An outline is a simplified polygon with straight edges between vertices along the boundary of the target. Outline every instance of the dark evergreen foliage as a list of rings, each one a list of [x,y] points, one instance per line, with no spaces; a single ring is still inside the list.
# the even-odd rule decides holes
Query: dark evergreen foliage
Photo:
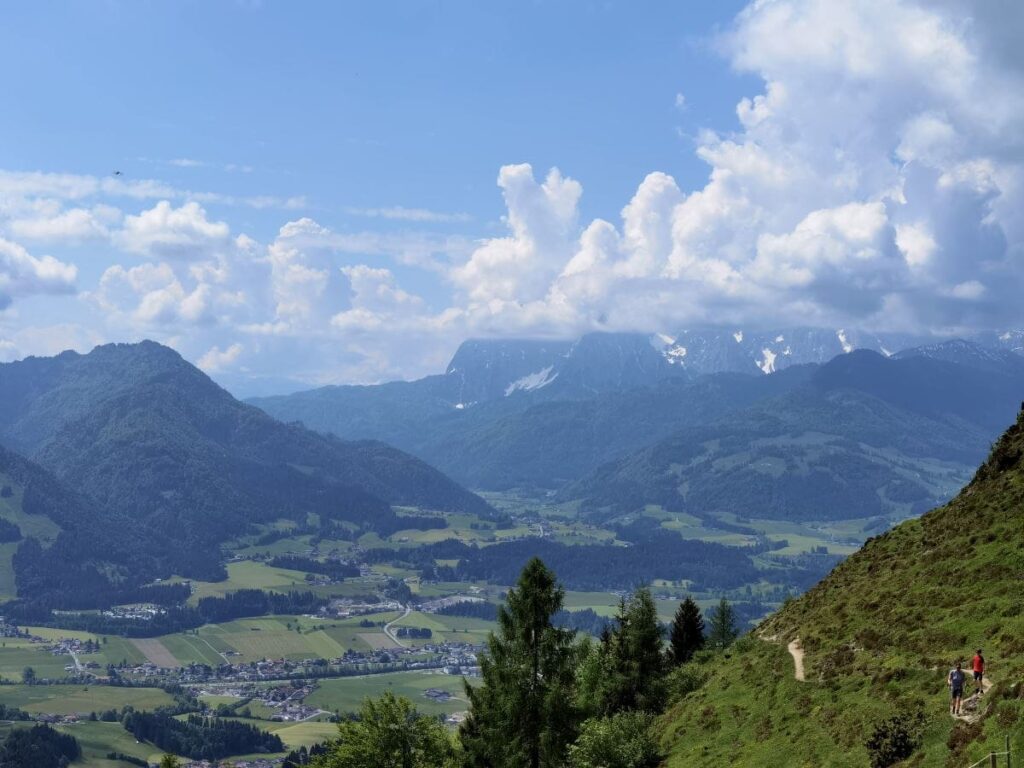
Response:
[[[658,621],[656,607],[649,589],[641,588],[628,598],[623,600],[610,630],[603,635],[599,651],[601,658],[601,667],[605,673],[600,683],[597,701],[600,716],[608,716],[627,711],[660,712],[665,702],[666,692],[664,676],[666,664],[662,650],[661,627]]]
[[[709,629],[707,635],[707,643],[711,648],[723,649],[732,644],[739,635],[735,610],[727,599],[722,598],[716,607],[709,612]]]
[[[212,581],[224,577],[219,544],[252,529],[253,524],[289,517],[302,525],[312,513],[324,521],[345,521],[360,530],[393,531],[404,525],[437,525],[437,518],[400,520],[390,504],[490,515],[491,506],[421,461],[375,441],[346,442],[273,420],[260,410],[237,401],[172,350],[149,341],[135,345],[106,345],[85,356],[72,353],[0,365],[0,441],[31,457],[60,480],[5,451],[0,454],[0,471],[22,490],[23,512],[50,517],[62,531],[50,548],[24,541],[14,562],[20,595],[44,599],[47,606],[68,609],[108,606],[118,589],[131,588],[174,573]]]
[[[676,612],[670,629],[669,640],[669,654],[670,660],[675,666],[689,661],[695,652],[702,649],[705,643],[704,631],[705,627],[703,617],[698,606],[694,600],[688,596],[680,604]]]
[[[80,745],[73,736],[63,734],[42,723],[29,728],[14,728],[0,746],[0,768],[64,768],[81,755]]]
[[[275,593],[254,589],[246,589],[229,593],[223,597],[208,597],[200,599],[195,607],[181,605],[173,606],[149,619],[129,619],[106,616],[94,613],[61,614],[59,620],[47,609],[36,602],[15,602],[4,604],[5,615],[18,622],[52,625],[99,634],[116,634],[132,637],[151,637],[196,628],[204,624],[229,621],[240,618],[275,614],[280,615],[314,613],[328,601],[312,592]]]
[[[275,557],[268,561],[268,564],[274,567],[302,571],[309,573],[322,574],[339,581],[345,578],[359,577],[359,566],[332,560],[320,561],[307,557],[295,555],[283,555]]]
[[[567,545],[545,539],[509,542],[477,547],[452,539],[408,550],[386,549],[368,551],[365,556],[369,562],[406,562],[443,581],[487,581],[498,584],[513,584],[519,571],[531,557],[536,556],[550,564],[568,588],[578,590],[618,589],[624,584],[648,583],[655,578],[692,581],[704,588],[726,589],[739,587],[759,578],[759,572],[750,557],[758,550],[684,539],[663,529],[628,547],[612,545]],[[435,566],[435,560],[459,560],[456,566]],[[795,570],[791,575],[795,582],[802,578]]]
[[[8,543],[21,540],[23,536],[19,527],[8,520],[0,519],[0,543]]]
[[[123,727],[138,740],[149,742],[163,750],[195,759],[215,760],[231,755],[240,754],[284,751],[284,744],[278,736],[259,729],[248,723],[192,715],[183,721],[163,712],[128,712],[123,719]]]
[[[564,594],[553,573],[536,557],[527,564],[498,614],[498,632],[488,639],[488,652],[481,659],[482,685],[473,687],[467,682],[466,691],[471,703],[469,713],[460,731],[465,765],[499,768],[552,768],[563,764],[568,745],[574,740],[579,722],[578,714],[573,706],[574,668],[573,634],[552,624],[551,617],[562,608]]]

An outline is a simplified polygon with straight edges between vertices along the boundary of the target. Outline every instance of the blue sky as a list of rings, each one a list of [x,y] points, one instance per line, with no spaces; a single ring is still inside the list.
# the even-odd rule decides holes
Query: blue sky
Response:
[[[1012,214],[1023,198],[1021,60],[1013,44],[1022,16],[1014,4],[879,0],[858,4],[792,0],[758,3],[477,3],[107,2],[33,3],[7,8],[0,34],[0,65],[8,74],[0,120],[0,359],[149,337],[168,343],[240,393],[275,391],[323,383],[411,377],[438,370],[460,341],[471,336],[570,336],[590,330],[671,331],[701,323],[843,325],[947,333],[1020,326],[1021,226]]]

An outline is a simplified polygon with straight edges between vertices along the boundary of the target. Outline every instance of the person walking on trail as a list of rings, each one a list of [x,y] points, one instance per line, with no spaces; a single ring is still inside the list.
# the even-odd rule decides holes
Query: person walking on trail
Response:
[[[985,664],[985,660],[982,654],[982,649],[979,648],[973,658],[972,663],[973,676],[976,686],[976,692],[978,696],[982,695],[984,691],[983,680]]]
[[[955,716],[959,716],[961,712],[961,706],[962,702],[964,685],[966,678],[965,672],[963,671],[961,662],[957,662],[956,667],[950,671],[947,681],[951,694],[951,713]]]

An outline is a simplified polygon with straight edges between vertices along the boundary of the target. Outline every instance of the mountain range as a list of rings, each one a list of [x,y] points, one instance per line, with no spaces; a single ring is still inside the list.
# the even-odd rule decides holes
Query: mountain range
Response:
[[[7,447],[0,471],[15,478],[22,501],[36,498],[38,487],[56,488],[42,507],[59,530],[58,543],[71,536],[80,547],[66,549],[67,567],[56,571],[106,573],[113,585],[174,574],[214,579],[224,575],[219,543],[252,529],[253,524],[287,518],[303,524],[312,516],[357,530],[390,530],[396,521],[392,505],[491,515],[491,506],[420,460],[376,441],[348,442],[276,421],[258,409],[239,402],[172,350],[150,341],[132,345],[106,345],[84,355],[68,352],[53,358],[33,358],[0,366],[0,442]],[[117,551],[129,540],[135,560],[116,571],[105,570],[102,542],[83,539],[84,531],[96,532]],[[69,592],[96,580],[66,580]],[[26,578],[14,554],[19,593]]]
[[[584,509],[624,513],[650,502],[676,507],[689,495],[687,507],[786,518],[818,514],[809,509],[794,511],[805,481],[824,494],[838,492],[834,514],[906,515],[945,500],[966,478],[1019,401],[1024,358],[1011,350],[1014,337],[1008,335],[1002,348],[959,339],[902,349],[915,339],[809,329],[785,329],[764,334],[716,330],[653,338],[635,334],[590,334],[573,343],[523,342],[466,342],[443,374],[416,381],[357,387],[341,386],[251,401],[275,417],[345,437],[382,439],[423,459],[470,487],[490,490],[525,489],[529,493],[554,493],[560,502],[582,501]],[[714,503],[698,489],[717,482],[726,466],[736,466],[736,479]],[[753,353],[783,345],[768,376]],[[848,485],[842,473],[858,472],[859,482]],[[853,350],[854,343],[878,348]]]

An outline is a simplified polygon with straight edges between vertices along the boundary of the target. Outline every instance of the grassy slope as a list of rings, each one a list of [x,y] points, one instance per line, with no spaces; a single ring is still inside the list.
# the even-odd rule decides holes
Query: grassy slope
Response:
[[[1024,753],[1024,582],[1024,413],[998,443],[971,483],[950,503],[869,542],[816,587],[765,621],[757,634],[777,639],[772,643],[747,637],[730,655],[708,663],[709,682],[674,707],[662,721],[669,766],[728,764],[759,766],[860,766],[868,764],[863,742],[876,721],[902,710],[922,707],[927,717],[922,748],[906,764],[925,766],[967,766],[1010,737],[1021,759]],[[968,658],[976,647],[984,647],[994,688],[982,703],[979,726],[969,730],[947,716],[946,671],[957,658]],[[785,644],[798,636],[804,644],[808,683],[796,683]]]

